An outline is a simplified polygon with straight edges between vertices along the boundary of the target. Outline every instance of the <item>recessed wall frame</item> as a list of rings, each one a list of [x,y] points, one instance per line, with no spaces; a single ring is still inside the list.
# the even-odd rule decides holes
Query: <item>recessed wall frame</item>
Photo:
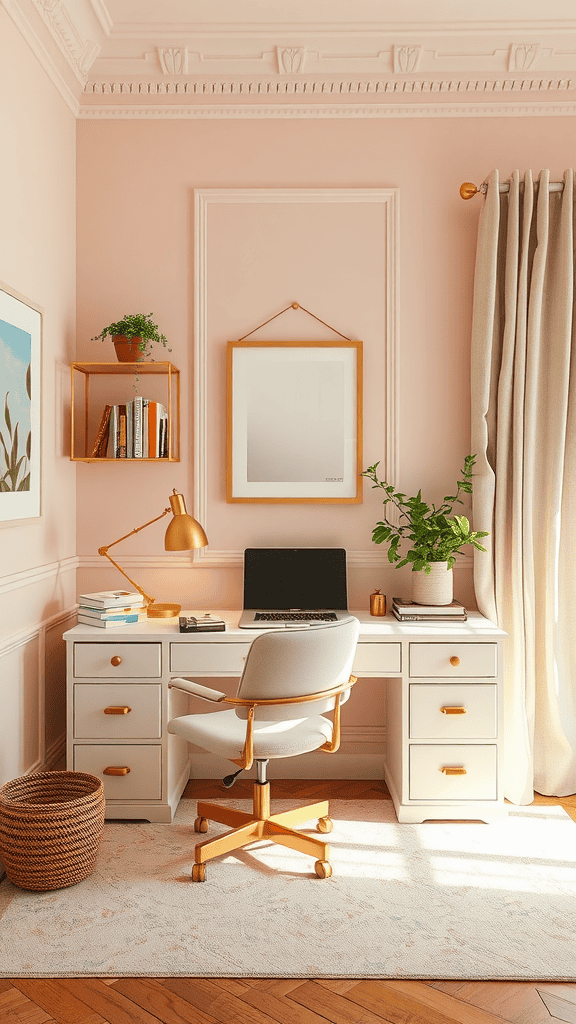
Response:
[[[368,205],[382,224],[381,249],[384,272],[373,285],[383,305],[384,320],[383,331],[372,337],[363,337],[364,361],[368,367],[372,350],[384,353],[384,372],[381,382],[381,406],[384,417],[384,430],[375,434],[371,422],[365,422],[364,433],[370,431],[372,449],[382,453],[382,469],[388,479],[398,479],[399,416],[398,373],[398,295],[397,273],[399,226],[398,188],[201,188],[194,191],[194,516],[203,523],[210,536],[210,521],[214,513],[209,498],[211,474],[219,471],[210,454],[210,411],[213,407],[209,392],[214,380],[209,372],[210,354],[213,344],[226,345],[226,337],[215,340],[209,316],[213,301],[212,290],[217,278],[209,259],[210,250],[226,225],[233,222],[238,206],[252,207],[256,210],[280,204],[302,208],[310,204],[333,208],[337,221],[339,205]],[[209,566],[228,567],[243,565],[243,550],[221,550],[213,540],[209,548],[193,553],[193,561]],[[380,564],[382,554],[367,543],[364,550],[349,550],[349,563],[359,567],[370,567]],[[278,253],[282,253],[282,239],[278,238]],[[303,296],[299,289],[291,289],[292,293]],[[373,269],[367,264],[366,274]]]

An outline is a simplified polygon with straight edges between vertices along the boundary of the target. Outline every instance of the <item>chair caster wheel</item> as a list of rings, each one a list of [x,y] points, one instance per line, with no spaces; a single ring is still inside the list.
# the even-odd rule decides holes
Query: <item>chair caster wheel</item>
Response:
[[[317,860],[314,865],[317,876],[321,878],[329,878],[332,874],[332,867],[328,861]]]
[[[192,870],[192,882],[204,882],[206,879],[206,869],[205,864],[201,863],[194,863]]]
[[[194,824],[194,831],[198,833],[206,833],[208,830],[208,820],[204,817],[200,816],[195,819]]]
[[[333,823],[330,817],[326,816],[319,819],[317,826],[319,832],[324,833],[330,833],[333,829]]]

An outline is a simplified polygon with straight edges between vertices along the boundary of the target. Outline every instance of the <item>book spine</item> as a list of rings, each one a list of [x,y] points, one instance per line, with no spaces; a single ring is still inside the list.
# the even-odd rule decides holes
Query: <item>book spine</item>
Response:
[[[142,444],[142,396],[136,396],[134,400],[134,425],[133,429],[134,435],[134,458],[142,458],[143,451]]]
[[[149,458],[149,400],[143,397],[142,402],[142,438],[143,458]]]
[[[96,619],[85,616],[79,613],[77,617],[78,622],[100,628],[104,628],[139,622],[138,616],[127,616],[119,620],[112,621],[103,619]]]
[[[111,405],[105,405],[97,434],[95,440],[92,452],[92,457],[101,457],[105,454],[107,446]]]
[[[168,422],[167,413],[164,412],[161,422],[161,440],[160,457],[164,458],[168,458]]]
[[[154,458],[158,457],[157,444],[157,427],[158,403],[154,401],[149,401],[148,410],[148,435],[149,457]]]
[[[126,404],[119,404],[118,421],[118,458],[126,458],[127,448],[127,433],[126,410]]]
[[[133,400],[126,404],[126,432],[127,436],[126,445],[126,458],[133,458],[134,447],[133,440],[133,409],[134,405]]]
[[[157,453],[159,458],[163,457],[163,425],[166,414],[165,407],[160,403],[158,403],[158,412],[156,434],[156,441]]]
[[[109,432],[109,440],[107,452],[107,458],[117,458],[117,449],[118,415],[118,405],[113,405],[111,409]]]

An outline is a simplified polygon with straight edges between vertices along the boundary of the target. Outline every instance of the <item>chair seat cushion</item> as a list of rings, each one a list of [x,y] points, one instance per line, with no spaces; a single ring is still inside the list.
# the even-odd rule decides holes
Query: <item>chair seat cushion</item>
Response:
[[[279,721],[254,721],[253,746],[255,758],[276,758],[293,756],[317,749],[332,738],[332,722],[320,715],[308,718]],[[168,731],[181,736],[200,747],[231,760],[241,757],[246,735],[246,721],[238,718],[234,710],[202,714],[195,714],[172,719],[168,725]]]

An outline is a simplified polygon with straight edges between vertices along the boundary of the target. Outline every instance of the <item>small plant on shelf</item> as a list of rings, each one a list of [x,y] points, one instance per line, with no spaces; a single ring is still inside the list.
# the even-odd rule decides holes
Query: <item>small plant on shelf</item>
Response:
[[[105,340],[109,335],[115,344],[119,361],[126,361],[141,360],[151,355],[154,343],[160,344],[170,352],[166,336],[160,333],[158,326],[151,319],[154,314],[138,314],[134,315],[126,315],[119,321],[111,324],[106,327],[96,336],[92,340]],[[123,345],[125,349],[131,349],[133,353],[129,358],[120,354],[118,345]]]
[[[375,544],[386,542],[388,546],[388,560],[398,568],[411,563],[413,572],[423,571],[426,575],[431,573],[431,563],[446,562],[448,571],[455,563],[455,555],[468,543],[481,552],[486,550],[479,542],[480,538],[487,536],[488,532],[472,532],[467,516],[453,514],[454,503],[463,504],[460,493],[472,493],[472,472],[476,457],[468,454],[465,458],[461,478],[457,483],[455,494],[446,496],[438,508],[423,501],[420,489],[416,495],[408,498],[385,481],[379,480],[377,474],[378,462],[361,474],[373,482],[373,488],[381,488],[385,491],[384,506],[391,504],[398,512],[398,524],[391,522],[385,515],[383,521],[379,521],[373,531],[372,539]],[[403,558],[398,549],[401,543],[407,541],[411,544]]]

